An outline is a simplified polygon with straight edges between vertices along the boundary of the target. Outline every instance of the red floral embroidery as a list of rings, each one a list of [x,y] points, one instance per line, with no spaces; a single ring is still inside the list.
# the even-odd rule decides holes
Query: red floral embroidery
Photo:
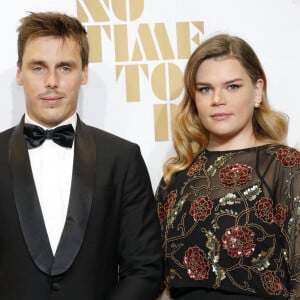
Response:
[[[208,264],[208,260],[204,253],[198,246],[194,246],[189,248],[188,249],[185,253],[184,259],[184,263],[187,268],[187,272],[189,277],[195,280],[203,280],[208,278],[209,268]]]
[[[174,190],[170,192],[167,197],[166,202],[164,205],[165,213],[166,217],[168,214],[169,209],[173,207],[175,203],[177,196],[177,192],[178,191]]]
[[[255,212],[256,216],[265,222],[270,223],[272,223],[274,220],[273,207],[273,203],[272,199],[268,199],[264,197],[262,197],[259,201],[255,203]]]
[[[223,245],[224,249],[227,249],[228,254],[232,257],[234,258],[244,256],[249,256],[254,252],[255,248],[255,244],[253,244],[254,232],[249,229],[248,227],[244,226],[234,226],[229,229],[228,228],[222,238]]]
[[[189,212],[190,214],[193,218],[195,222],[201,220],[199,221],[204,221],[211,213],[211,208],[212,210],[213,204],[211,200],[210,200],[208,196],[202,196],[193,201],[191,204]]]
[[[177,192],[176,190],[172,190],[167,196],[165,204],[163,206],[160,202],[158,205],[157,210],[158,217],[161,222],[165,217],[167,217],[169,209],[173,207],[176,201],[177,196]]]
[[[288,208],[286,207],[284,207],[280,204],[278,204],[275,208],[275,218],[276,222],[280,225],[282,225],[284,224],[288,214]]]
[[[251,180],[252,176],[252,168],[249,166],[241,164],[236,164],[234,165],[228,165],[220,171],[220,179],[222,184],[226,187],[230,187],[236,185],[242,185],[246,183]]]
[[[205,164],[207,160],[207,158],[202,156],[202,157],[197,160],[192,164],[188,170],[187,175],[189,176],[193,176],[200,171],[205,167]]]
[[[278,159],[284,167],[292,167],[300,163],[300,152],[295,149],[288,147],[281,147],[276,153],[277,157],[277,161]]]
[[[278,295],[281,293],[282,289],[282,284],[280,281],[280,280],[273,272],[269,271],[261,276],[261,277],[263,284],[264,287],[268,293],[274,295]]]
[[[159,221],[161,222],[165,217],[165,210],[163,205],[160,204],[162,203],[158,203],[157,209],[157,213]]]

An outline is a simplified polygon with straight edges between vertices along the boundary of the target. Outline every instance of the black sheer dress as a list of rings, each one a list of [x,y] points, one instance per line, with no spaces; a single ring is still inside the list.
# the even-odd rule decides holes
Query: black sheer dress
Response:
[[[163,248],[165,260],[165,283],[170,290],[172,298],[185,300],[204,299],[300,299],[296,296],[300,291],[300,238],[298,234],[300,226],[300,153],[293,148],[281,145],[266,145],[258,147],[231,151],[204,151],[197,156],[189,168],[174,175],[170,186],[164,190],[162,181],[157,191],[158,213],[162,229]]]

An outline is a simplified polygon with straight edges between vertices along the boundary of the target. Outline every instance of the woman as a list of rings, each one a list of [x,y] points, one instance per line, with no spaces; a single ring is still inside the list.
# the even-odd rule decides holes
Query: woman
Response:
[[[165,262],[165,281],[173,299],[202,299],[284,299],[296,297],[299,292],[300,266],[299,262],[300,246],[300,235],[298,236],[300,205],[300,152],[285,145],[288,123],[286,116],[271,109],[267,99],[267,80],[262,67],[253,49],[241,38],[222,34],[213,37],[203,42],[194,52],[187,63],[184,80],[185,84],[185,94],[173,123],[173,137],[176,156],[167,160],[164,167],[164,174],[156,194],[158,202],[158,213],[161,224]]]

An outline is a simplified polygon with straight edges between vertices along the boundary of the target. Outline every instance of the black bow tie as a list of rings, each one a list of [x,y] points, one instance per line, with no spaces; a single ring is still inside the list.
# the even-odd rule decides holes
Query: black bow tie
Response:
[[[57,144],[62,146],[71,148],[73,141],[75,133],[72,125],[71,124],[60,126],[54,129],[46,130],[36,125],[28,124],[24,124],[24,134],[28,149],[31,149],[39,146],[47,139],[51,139]]]

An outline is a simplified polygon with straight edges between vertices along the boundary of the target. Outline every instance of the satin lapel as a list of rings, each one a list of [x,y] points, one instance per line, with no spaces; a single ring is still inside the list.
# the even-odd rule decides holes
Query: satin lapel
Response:
[[[11,170],[12,182],[14,193],[16,206],[19,217],[20,223],[26,244],[30,254],[37,267],[43,272],[48,274],[50,270],[53,261],[53,257],[43,218],[42,213],[37,194],[32,173],[27,149],[24,141],[23,130],[24,124],[23,118],[20,123],[14,130],[10,140],[9,151],[9,155]]]
[[[56,252],[54,262],[51,271],[51,275],[57,275],[67,270],[73,262],[81,246],[89,217],[92,201],[95,176],[96,154],[95,142],[87,126],[82,123],[78,118],[76,131],[75,146],[72,180],[71,190],[69,204],[66,221],[62,236]]]

